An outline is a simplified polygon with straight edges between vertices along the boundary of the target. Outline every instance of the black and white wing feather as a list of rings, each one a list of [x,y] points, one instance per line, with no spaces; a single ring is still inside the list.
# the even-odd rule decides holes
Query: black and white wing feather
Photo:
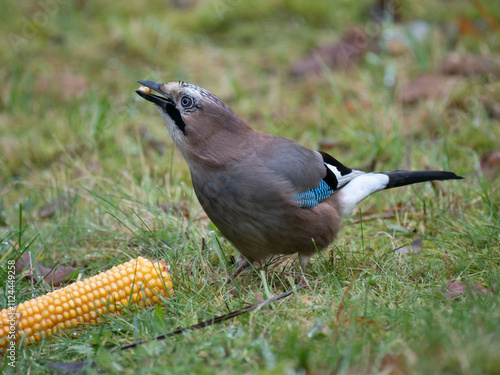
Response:
[[[463,178],[451,172],[443,171],[407,171],[375,172],[367,173],[362,171],[349,168],[344,165],[330,155],[320,151],[326,170],[326,175],[319,183],[317,187],[309,189],[305,193],[296,194],[294,198],[299,206],[306,208],[310,208],[315,206],[336,192],[341,190],[341,201],[343,205],[343,215],[345,216],[351,213],[353,208],[360,202],[370,195],[380,190],[403,186],[426,181],[439,180],[461,179]]]

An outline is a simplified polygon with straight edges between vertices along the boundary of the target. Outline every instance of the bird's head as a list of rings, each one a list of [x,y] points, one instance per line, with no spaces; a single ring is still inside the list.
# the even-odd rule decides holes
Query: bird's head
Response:
[[[243,121],[221,100],[216,96],[203,88],[184,82],[176,82],[162,83],[146,80],[137,81],[143,86],[135,92],[145,99],[155,104],[166,124],[169,132],[176,145],[188,160],[193,153],[210,152],[230,142],[235,141],[238,136],[239,132],[251,130],[249,126]],[[162,95],[152,94],[152,90]]]

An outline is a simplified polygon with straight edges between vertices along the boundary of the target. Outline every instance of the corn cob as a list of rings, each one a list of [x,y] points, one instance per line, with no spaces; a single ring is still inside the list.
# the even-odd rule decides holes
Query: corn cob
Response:
[[[96,324],[100,319],[101,315],[112,313],[119,313],[126,305],[136,305],[143,306],[159,302],[162,298],[171,296],[173,292],[171,279],[164,261],[158,261],[154,263],[141,257],[132,260],[90,278],[20,304],[15,309],[5,309],[0,311],[0,353],[8,344],[10,339],[15,338],[16,342],[24,341],[29,344],[66,328],[72,328],[84,324]]]

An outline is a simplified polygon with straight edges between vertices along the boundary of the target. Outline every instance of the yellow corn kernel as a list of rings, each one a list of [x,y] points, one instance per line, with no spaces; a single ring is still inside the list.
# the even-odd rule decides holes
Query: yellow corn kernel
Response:
[[[90,278],[20,304],[13,310],[4,309],[0,311],[0,353],[9,344],[9,340],[15,333],[15,339],[17,343],[22,338],[27,343],[33,343],[60,330],[77,326],[81,324],[94,324],[100,320],[101,315],[120,312],[124,306],[131,305],[147,306],[159,302],[162,298],[169,298],[173,293],[172,283],[165,261],[151,261],[141,257],[130,261]]]
[[[139,90],[147,94],[150,94],[151,93],[151,89],[148,87],[141,85],[139,88]]]

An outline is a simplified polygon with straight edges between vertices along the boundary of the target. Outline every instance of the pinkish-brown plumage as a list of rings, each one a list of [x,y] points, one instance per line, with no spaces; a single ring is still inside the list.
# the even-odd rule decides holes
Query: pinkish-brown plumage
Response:
[[[163,84],[151,81],[138,81],[143,85],[163,95],[150,94],[142,90],[135,91],[142,97],[156,104],[174,142],[182,153],[189,167],[195,192],[204,210],[223,235],[235,246],[248,262],[258,262],[279,254],[299,254],[302,270],[306,268],[312,254],[327,247],[337,237],[342,219],[349,214],[355,205],[369,195],[382,189],[435,179],[456,179],[461,178],[450,172],[420,171],[413,172],[401,171],[378,173],[366,173],[348,168],[327,154],[313,151],[284,138],[254,130],[242,120],[221,100],[206,90],[184,82],[172,82]]]

